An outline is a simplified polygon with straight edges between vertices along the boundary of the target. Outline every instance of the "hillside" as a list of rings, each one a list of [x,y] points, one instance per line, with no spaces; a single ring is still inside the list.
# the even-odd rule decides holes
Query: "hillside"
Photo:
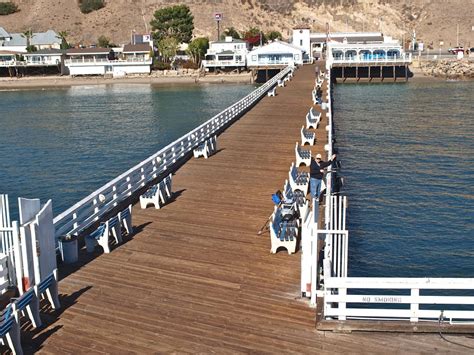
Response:
[[[128,42],[132,31],[145,32],[156,9],[173,4],[185,3],[190,7],[195,18],[195,36],[207,35],[213,40],[216,36],[216,27],[213,17],[213,12],[223,12],[224,18],[222,28],[233,26],[241,31],[253,26],[259,27],[265,31],[273,29],[279,30],[285,38],[290,35],[292,27],[298,24],[310,25],[314,31],[324,31],[326,22],[330,24],[331,31],[381,31],[398,39],[411,38],[412,29],[416,30],[417,38],[438,48],[440,39],[444,41],[444,48],[456,45],[456,27],[459,22],[459,40],[462,45],[474,46],[474,5],[471,0],[207,0],[189,0],[177,1],[155,0],[107,0],[105,8],[86,15],[82,14],[77,5],[77,0],[11,0],[19,6],[20,11],[14,14],[0,17],[0,25],[11,32],[22,31],[30,28],[34,31],[44,31],[51,28],[57,31],[68,31],[71,43],[94,44],[100,35],[105,35],[118,44]]]

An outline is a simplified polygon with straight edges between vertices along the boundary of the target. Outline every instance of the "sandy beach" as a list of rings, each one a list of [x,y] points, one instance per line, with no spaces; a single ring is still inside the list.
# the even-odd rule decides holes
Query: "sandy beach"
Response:
[[[98,76],[81,77],[59,76],[33,76],[18,78],[10,78],[4,77],[0,78],[0,90],[18,90],[56,88],[87,85],[134,84],[171,85],[194,85],[208,83],[214,83],[218,84],[227,83],[252,83],[252,78],[251,73],[243,73],[239,74],[230,74],[199,76],[182,76],[176,75],[164,76],[148,75],[113,78]]]

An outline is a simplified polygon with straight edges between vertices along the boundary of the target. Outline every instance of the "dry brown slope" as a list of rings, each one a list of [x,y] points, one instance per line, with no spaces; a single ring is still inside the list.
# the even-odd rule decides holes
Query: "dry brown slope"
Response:
[[[195,18],[195,34],[215,37],[216,32],[212,14],[217,11],[224,13],[223,28],[233,26],[241,31],[254,25],[265,30],[278,29],[287,38],[293,25],[303,23],[308,24],[315,30],[324,30],[327,21],[333,31],[358,30],[380,30],[397,38],[408,37],[415,28],[418,37],[437,46],[440,39],[445,42],[445,47],[456,44],[456,27],[459,22],[459,37],[462,44],[474,46],[474,33],[472,29],[474,14],[474,4],[472,0],[290,0],[189,0],[176,1],[156,0],[108,0],[105,8],[87,15],[80,13],[76,0],[12,0],[19,5],[21,11],[15,14],[0,17],[0,25],[11,31],[22,31],[31,27],[34,31],[41,31],[52,28],[58,31],[67,30],[73,42],[93,43],[102,34],[110,38],[117,43],[124,43],[129,40],[132,28],[140,32],[145,31],[156,9],[173,4],[185,3],[190,6]]]

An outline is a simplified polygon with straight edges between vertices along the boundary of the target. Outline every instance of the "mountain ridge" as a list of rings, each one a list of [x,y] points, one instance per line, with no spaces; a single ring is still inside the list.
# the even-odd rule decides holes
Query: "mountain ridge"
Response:
[[[414,29],[418,39],[437,48],[442,40],[444,49],[456,45],[459,37],[459,43],[466,46],[474,46],[474,30],[473,26],[474,10],[474,1],[470,0],[314,0],[187,0],[176,1],[156,0],[108,0],[104,8],[88,14],[81,14],[77,0],[11,0],[19,6],[19,12],[6,16],[0,16],[0,26],[11,32],[22,32],[30,28],[35,32],[53,29],[57,32],[66,30],[69,34],[68,39],[71,43],[88,45],[97,42],[98,36],[105,35],[114,43],[121,44],[129,42],[133,30],[140,34],[150,30],[150,22],[156,9],[177,4],[187,4],[194,14],[195,36],[207,36],[212,40],[216,39],[216,24],[213,18],[214,12],[222,12],[224,17],[221,23],[221,29],[233,26],[240,32],[252,27],[258,27],[264,31],[279,30],[286,39],[291,35],[291,29],[297,25],[306,25],[316,32],[325,32],[326,23],[329,23],[330,31],[379,31],[398,39],[411,39]]]

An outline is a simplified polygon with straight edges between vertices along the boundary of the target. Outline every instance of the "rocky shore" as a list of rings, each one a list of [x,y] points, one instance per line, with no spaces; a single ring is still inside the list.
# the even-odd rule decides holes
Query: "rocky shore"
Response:
[[[434,77],[450,79],[461,79],[470,80],[474,79],[474,59],[470,58],[471,59],[455,60],[425,61],[421,61],[419,64],[419,68],[421,72],[425,75]]]

